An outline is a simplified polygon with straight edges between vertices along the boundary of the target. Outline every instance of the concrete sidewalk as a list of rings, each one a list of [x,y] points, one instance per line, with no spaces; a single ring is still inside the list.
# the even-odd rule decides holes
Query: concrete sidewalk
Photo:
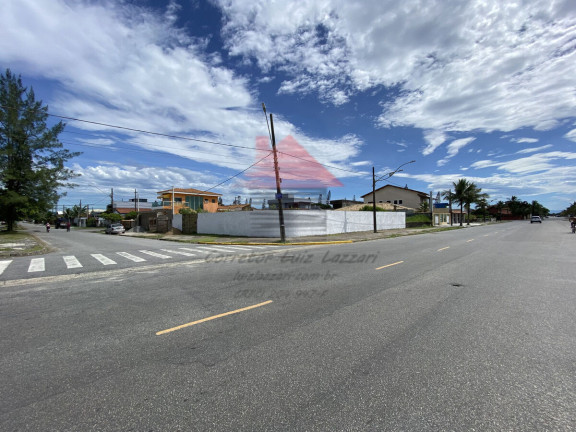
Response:
[[[299,245],[349,243],[374,240],[402,236],[437,232],[452,229],[459,229],[460,226],[448,227],[432,227],[383,230],[376,233],[370,231],[366,232],[357,232],[324,236],[314,236],[286,238],[286,244]],[[196,235],[167,234],[145,233],[138,233],[126,232],[126,236],[155,238],[161,240],[203,244],[242,245],[277,245],[281,243],[279,238],[230,237],[226,236],[204,235],[200,234]]]

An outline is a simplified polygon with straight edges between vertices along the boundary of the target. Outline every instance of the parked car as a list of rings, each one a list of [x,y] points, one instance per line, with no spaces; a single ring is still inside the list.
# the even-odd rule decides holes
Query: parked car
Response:
[[[530,222],[533,223],[538,222],[536,223],[541,223],[542,221],[542,220],[540,216],[532,216]]]
[[[106,234],[124,234],[125,230],[124,226],[120,223],[114,223],[105,229]]]

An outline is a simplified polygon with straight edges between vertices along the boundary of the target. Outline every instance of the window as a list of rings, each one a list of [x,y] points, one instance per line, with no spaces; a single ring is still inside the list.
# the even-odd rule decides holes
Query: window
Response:
[[[403,203],[403,201],[402,200],[398,200],[398,204],[402,205]]]
[[[398,201],[396,200],[394,200],[394,204],[398,204]]]
[[[182,203],[182,198],[180,197],[175,197],[174,200],[176,203]]]
[[[214,199],[212,199],[212,203],[215,203],[217,201]]]

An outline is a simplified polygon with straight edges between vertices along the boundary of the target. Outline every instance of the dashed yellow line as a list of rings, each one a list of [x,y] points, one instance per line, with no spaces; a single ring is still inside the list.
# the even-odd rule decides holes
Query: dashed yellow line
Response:
[[[161,335],[178,330],[191,326],[212,320],[226,316],[238,313],[266,305],[272,303],[272,299],[264,302],[250,306],[235,310],[216,315],[188,323],[178,326],[157,332],[156,335]]]
[[[446,247],[442,248],[437,250],[437,251],[441,251],[451,248],[449,247]]]
[[[402,263],[405,261],[399,261],[394,263],[393,263],[376,268],[376,270],[378,270],[389,267],[397,265]]]

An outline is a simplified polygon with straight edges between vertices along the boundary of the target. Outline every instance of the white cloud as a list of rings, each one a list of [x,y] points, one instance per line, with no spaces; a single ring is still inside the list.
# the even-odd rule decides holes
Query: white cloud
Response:
[[[515,153],[520,154],[533,153],[539,151],[549,148],[553,147],[552,145],[548,144],[549,145],[539,146],[541,147],[528,148],[521,150]]]
[[[79,2],[54,1],[49,4],[32,0],[7,0],[3,4],[0,16],[0,62],[8,64],[26,80],[27,76],[49,79],[58,83],[58,91],[49,103],[51,112],[103,123],[254,148],[256,135],[268,135],[259,104],[252,93],[248,80],[222,65],[219,56],[205,53],[205,42],[191,38],[174,25],[178,7],[171,2],[164,14],[155,14],[148,9],[122,2]],[[192,141],[176,140],[124,131],[124,142],[148,149],[168,153],[225,167],[238,168],[239,163],[253,164],[253,151]],[[279,117],[276,126],[278,140],[291,133],[320,162],[346,167],[347,158],[356,155],[361,142],[350,135],[333,140],[316,140]],[[103,126],[72,122],[67,126],[101,132],[115,130]],[[336,91],[333,96],[335,102],[345,97]]]
[[[539,141],[538,139],[532,138],[515,138],[511,140],[511,141],[519,143],[535,143]]]
[[[441,145],[446,141],[447,137],[443,132],[436,130],[429,130],[424,132],[424,139],[428,144],[422,152],[423,155],[426,156],[432,153]]]
[[[568,133],[564,135],[564,137],[572,141],[576,142],[576,129],[574,129],[568,132]]]
[[[447,155],[442,159],[437,161],[437,166],[441,166],[445,165],[448,161],[450,159],[457,155],[460,150],[461,149],[466,146],[472,142],[477,138],[474,137],[465,138],[452,141],[447,147]]]
[[[572,100],[572,80],[575,51],[574,26],[576,22],[576,9],[573,2],[537,0],[517,2],[485,1],[440,2],[379,0],[356,2],[345,0],[301,0],[297,2],[270,2],[266,0],[220,0],[219,4],[225,15],[224,37],[231,54],[253,59],[264,70],[277,68],[290,76],[281,87],[282,92],[318,93],[320,98],[336,104],[344,103],[353,93],[377,86],[399,86],[402,91],[395,100],[387,101],[380,122],[383,126],[407,126],[446,131],[496,130],[509,131],[525,127],[546,130],[556,127],[561,119],[576,116],[576,107]]]

